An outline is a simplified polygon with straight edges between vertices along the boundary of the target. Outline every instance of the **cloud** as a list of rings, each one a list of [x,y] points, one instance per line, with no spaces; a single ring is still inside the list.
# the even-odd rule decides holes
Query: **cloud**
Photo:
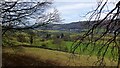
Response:
[[[72,10],[85,8],[90,7],[92,7],[93,4],[87,4],[83,3],[79,3],[77,4],[73,4],[65,5],[58,7],[60,6],[56,7],[59,11],[65,11]]]
[[[92,9],[92,6],[96,5],[92,3],[87,4],[89,3],[85,4],[87,3],[64,3],[64,4],[60,2],[61,3],[57,3],[56,8],[56,10],[57,8],[62,18],[66,20],[63,22],[77,21],[80,19],[79,17],[82,12],[84,15],[84,11],[89,10],[91,7]],[[50,11],[52,11],[51,9]]]
[[[66,20],[63,22],[69,22],[73,21],[84,20],[89,19],[89,16],[88,16],[85,18],[82,17],[82,18],[78,16],[83,16],[89,11],[94,10],[97,6],[97,0],[54,0],[57,2],[55,4],[57,5],[55,5],[58,10],[59,11],[62,18]],[[106,5],[104,9],[106,10],[110,10],[114,8],[116,3],[117,2],[120,0],[107,0],[109,1],[107,5],[107,7]],[[100,19],[102,19],[107,15],[104,13],[100,14],[102,15]]]
[[[97,0],[55,0],[55,2],[95,2]]]
[[[83,2],[86,3],[84,2],[88,3],[92,3],[93,2],[94,3],[99,1],[101,0],[55,0],[55,2],[78,2],[76,3],[81,2],[81,3]],[[108,0],[108,2],[118,2],[120,0]],[[104,0],[102,1],[107,1],[105,0]]]

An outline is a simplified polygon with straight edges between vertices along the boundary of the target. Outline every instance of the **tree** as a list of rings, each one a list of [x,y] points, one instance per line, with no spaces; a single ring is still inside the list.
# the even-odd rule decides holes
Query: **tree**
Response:
[[[31,45],[34,43],[34,38],[36,34],[37,33],[32,30],[31,30],[27,33],[29,33],[29,41]]]
[[[91,11],[88,13],[87,14],[91,13],[89,20],[87,24],[89,24],[93,27],[90,27],[88,31],[81,37],[80,37],[75,41],[74,42],[72,47],[71,50],[72,53],[75,53],[75,50],[83,44],[86,47],[82,50],[84,51],[87,50],[88,46],[94,45],[93,46],[89,54],[94,53],[92,52],[96,50],[94,49],[98,49],[97,55],[98,57],[98,61],[94,63],[97,65],[97,64],[101,66],[104,66],[105,65],[104,60],[104,58],[107,52],[110,50],[111,54],[113,58],[111,59],[113,60],[117,59],[118,62],[117,67],[119,67],[120,65],[120,1],[117,3],[113,9],[109,11],[103,19],[101,19],[102,15],[102,14],[105,10],[104,9],[108,2],[108,0],[105,1],[101,0],[100,1],[99,3],[98,1],[98,5],[96,9],[92,11]],[[90,23],[93,19],[94,20],[92,24]],[[87,39],[88,41],[85,40]],[[95,48],[98,47],[100,48]],[[116,53],[117,51],[117,55]]]
[[[47,24],[55,22],[59,22],[60,21],[59,18],[60,20],[59,15],[57,10],[56,10],[53,12],[46,13],[48,12],[46,10],[51,7],[49,6],[52,4],[52,0],[51,2],[49,1],[33,2],[32,1],[30,2],[14,1],[16,2],[1,1],[0,4],[0,17],[2,24],[2,35],[4,35],[6,31],[10,30],[14,30],[12,29],[17,30],[32,29],[39,28],[37,27],[43,26]]]

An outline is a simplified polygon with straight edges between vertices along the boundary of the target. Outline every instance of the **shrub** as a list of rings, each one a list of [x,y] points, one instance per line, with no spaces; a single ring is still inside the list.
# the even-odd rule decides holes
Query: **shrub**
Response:
[[[23,33],[19,34],[17,36],[17,41],[22,42],[22,43],[25,42],[29,42],[28,39],[29,41],[29,36],[28,38],[27,34]]]
[[[66,35],[63,37],[64,41],[71,41],[71,39],[69,35]]]
[[[67,51],[65,50],[67,49],[65,41],[62,39],[54,39],[52,43],[54,43],[52,44],[56,46],[56,49],[63,51]]]
[[[44,43],[42,43],[41,46],[43,48],[47,48],[46,44]]]

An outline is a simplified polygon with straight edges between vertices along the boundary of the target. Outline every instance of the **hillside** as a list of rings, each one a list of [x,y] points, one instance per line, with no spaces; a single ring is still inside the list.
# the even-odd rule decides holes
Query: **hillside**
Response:
[[[88,25],[85,25],[89,22],[87,21],[80,21],[78,22],[74,22],[66,24],[49,24],[43,27],[38,28],[40,29],[51,30],[56,30],[67,31],[78,32],[85,31],[83,30],[88,28],[86,26]],[[92,21],[91,23],[93,23]]]
[[[86,31],[86,29],[90,29],[88,28],[92,27],[93,24],[97,22],[100,22],[98,21],[80,21],[76,22],[72,22],[67,24],[49,24],[45,26],[43,26],[37,29],[50,30],[55,30],[66,31],[77,32]],[[101,26],[103,29],[106,25],[107,24],[108,24],[110,20],[107,20],[102,23],[101,24],[99,27],[100,27],[101,30]],[[120,26],[119,22],[116,27],[119,27]],[[113,29],[110,30],[113,31]],[[112,21],[115,22],[117,21]],[[118,32],[120,32],[119,30]]]
[[[3,60],[3,64],[1,65],[6,66],[92,66],[93,64],[97,59],[97,57],[93,56],[92,57],[88,59],[88,56],[86,55],[75,55],[75,54],[73,55],[69,53],[57,51],[50,50],[38,48],[22,47],[17,48],[17,47],[15,48],[3,48],[3,56],[4,56],[2,60]],[[116,62],[110,62],[109,59],[105,58],[105,61],[107,66],[112,66],[110,65],[115,66],[116,64]]]

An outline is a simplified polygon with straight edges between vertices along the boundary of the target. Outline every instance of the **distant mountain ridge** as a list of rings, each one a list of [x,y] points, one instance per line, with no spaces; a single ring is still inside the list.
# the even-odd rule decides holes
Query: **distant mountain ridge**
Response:
[[[101,20],[97,21],[82,21],[74,22],[66,24],[49,24],[45,26],[40,27],[39,29],[46,30],[54,30],[65,31],[78,32],[85,31],[89,29],[91,27],[97,22],[100,22]],[[106,23],[107,25],[110,21],[111,20],[107,20],[103,22],[102,21],[101,25],[100,25],[97,27],[101,29],[101,27],[106,28]],[[115,27],[115,28],[110,30],[110,32],[112,32],[117,28],[119,28],[120,24],[119,22]],[[113,25],[116,21],[115,19],[113,22]],[[120,30],[118,31],[119,33],[120,31]]]
[[[49,24],[43,27],[38,28],[40,29],[51,30],[55,30],[68,31],[75,31],[79,32],[83,30],[83,29],[87,29],[88,23],[87,25],[88,21],[80,21],[78,22],[74,22],[66,24]]]

